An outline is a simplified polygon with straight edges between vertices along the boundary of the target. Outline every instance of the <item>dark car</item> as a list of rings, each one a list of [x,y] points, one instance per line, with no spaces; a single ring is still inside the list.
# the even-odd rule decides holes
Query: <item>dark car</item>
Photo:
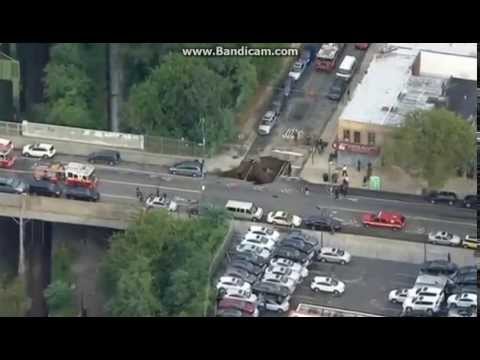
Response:
[[[0,177],[0,192],[4,193],[19,194],[25,193],[28,192],[28,184],[22,181],[17,178],[11,177]]]
[[[34,195],[52,197],[61,197],[62,193],[62,188],[57,184],[45,180],[41,180],[37,181],[33,180],[29,182],[29,193]]]
[[[241,260],[246,261],[255,265],[256,266],[260,267],[264,267],[268,264],[268,260],[251,253],[247,253],[246,252],[242,253],[236,253],[236,254],[232,256],[232,261],[235,260]]]
[[[303,224],[306,228],[314,230],[327,231],[331,232],[334,231],[336,232],[342,230],[342,224],[340,221],[328,216],[313,216],[303,219]]]
[[[336,78],[330,87],[327,96],[328,99],[335,101],[340,101],[340,100],[345,92],[347,87],[347,81],[342,78]]]
[[[447,284],[445,291],[447,295],[448,296],[449,296],[453,294],[470,293],[477,294],[478,292],[478,286],[476,285],[465,285]]]
[[[428,261],[423,264],[420,270],[421,273],[435,276],[442,275],[452,277],[456,274],[458,270],[458,266],[454,263],[443,260],[434,260],[432,261]]]
[[[251,284],[255,283],[258,280],[258,276],[252,274],[242,269],[233,267],[231,267],[226,270],[225,275],[226,276],[230,276],[234,277],[239,278],[244,281]]]
[[[66,187],[64,190],[65,197],[68,199],[80,200],[85,201],[89,201],[94,202],[99,201],[100,197],[100,195],[96,190],[82,187]]]
[[[468,195],[464,198],[463,203],[464,207],[468,208],[472,208],[478,210],[479,208],[478,195]]]
[[[247,261],[243,260],[235,260],[230,263],[230,267],[241,269],[246,271],[254,275],[259,276],[264,270],[264,268],[262,267],[257,266]]]
[[[478,268],[477,270],[477,266],[473,265],[469,265],[471,266],[464,266],[459,268],[456,275],[458,276],[470,274],[477,274]]]
[[[315,250],[314,246],[303,241],[302,239],[298,238],[287,238],[283,240],[279,243],[279,247],[283,247],[295,249],[305,254],[313,257],[313,254]]]
[[[113,165],[117,165],[120,161],[121,159],[120,154],[118,151],[110,150],[100,150],[102,151],[94,152],[88,155],[88,162],[93,163],[91,164],[100,163],[104,163],[113,166]]]
[[[445,203],[451,206],[455,204],[456,203],[458,199],[456,194],[452,192],[440,191],[438,192],[434,191],[429,194],[427,198],[432,204],[441,203]]]
[[[288,232],[286,239],[289,239],[300,240],[305,243],[310,245],[315,248],[316,251],[318,249],[320,245],[318,240],[304,233],[300,230],[297,229],[293,229]]]
[[[463,274],[460,275],[456,274],[452,279],[454,282],[456,286],[476,286],[478,281],[476,271],[475,273],[471,273]]]
[[[257,295],[267,295],[271,297],[275,297],[278,299],[284,299],[290,295],[290,292],[287,287],[286,287],[276,284],[262,282],[258,282],[252,285],[252,292],[256,294]]]
[[[171,167],[169,170],[172,175],[181,175],[195,177],[202,177],[204,173],[203,163],[197,160],[193,161],[186,161],[178,163]]]
[[[296,262],[304,264],[308,262],[310,260],[309,255],[306,254],[290,247],[283,247],[283,246],[274,250],[273,255],[274,258],[284,258]]]

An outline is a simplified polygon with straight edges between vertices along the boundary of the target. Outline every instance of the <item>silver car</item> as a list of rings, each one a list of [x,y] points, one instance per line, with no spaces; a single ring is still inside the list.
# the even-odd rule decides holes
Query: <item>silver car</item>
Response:
[[[457,235],[452,234],[448,232],[442,231],[436,231],[438,232],[433,232],[429,233],[428,237],[429,241],[433,244],[439,244],[443,245],[456,246],[460,245],[461,241],[461,238]]]

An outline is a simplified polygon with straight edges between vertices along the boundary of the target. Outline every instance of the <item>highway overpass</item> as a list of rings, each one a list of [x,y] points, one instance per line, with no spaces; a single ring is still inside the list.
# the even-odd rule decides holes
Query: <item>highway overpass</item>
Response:
[[[95,203],[26,195],[0,194],[0,216],[7,217],[39,220],[49,222],[65,223],[101,227],[122,230],[126,229],[129,224],[133,222],[140,213],[141,209],[138,205],[130,205],[110,203]]]

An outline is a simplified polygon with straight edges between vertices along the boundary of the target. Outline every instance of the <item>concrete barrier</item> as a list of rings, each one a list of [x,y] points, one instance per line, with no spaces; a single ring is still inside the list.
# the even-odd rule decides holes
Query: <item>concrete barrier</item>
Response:
[[[96,130],[61,126],[46,124],[31,123],[27,121],[22,121],[22,136],[29,137],[52,140],[62,140],[62,141],[86,143],[91,145],[110,146],[121,148],[144,150],[144,137],[141,135],[137,135]]]

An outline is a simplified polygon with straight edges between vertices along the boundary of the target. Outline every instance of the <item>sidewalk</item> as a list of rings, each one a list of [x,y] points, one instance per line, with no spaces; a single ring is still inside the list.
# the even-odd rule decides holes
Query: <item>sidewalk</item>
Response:
[[[329,174],[329,165],[328,163],[329,153],[333,151],[331,145],[336,136],[338,120],[349,99],[346,94],[322,133],[321,138],[329,143],[322,154],[315,153],[311,154],[301,173],[301,178],[304,180],[314,184],[329,184],[323,181],[323,174]],[[391,192],[421,195],[422,189],[426,187],[426,183],[409,175],[404,171],[397,167],[383,168],[374,166],[372,176],[380,176],[382,184],[382,190]],[[462,199],[465,195],[476,193],[477,185],[477,178],[471,179],[455,177],[448,181],[443,190],[455,191]],[[371,61],[382,44],[375,44],[370,47],[360,68],[356,76],[352,80],[350,87],[351,94],[354,94],[356,87],[361,81]],[[364,165],[360,172],[355,168],[350,167],[347,169],[350,186],[352,188],[364,188],[363,183],[363,179],[366,174],[366,168]],[[341,181],[341,175],[343,164],[334,164],[330,171],[332,173],[338,172],[339,184]]]

